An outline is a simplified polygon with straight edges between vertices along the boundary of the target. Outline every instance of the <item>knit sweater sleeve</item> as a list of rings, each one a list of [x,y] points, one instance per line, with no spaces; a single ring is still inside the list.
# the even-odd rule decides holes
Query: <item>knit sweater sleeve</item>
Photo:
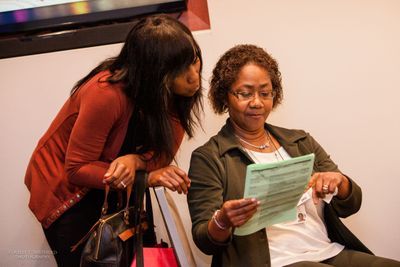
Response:
[[[120,149],[125,132],[121,124],[122,120],[127,116],[126,111],[126,103],[124,103],[122,92],[116,88],[104,87],[87,89],[80,92],[79,111],[71,133],[66,153],[65,166],[67,177],[70,182],[81,186],[99,188],[103,187],[102,181],[109,164],[115,157]]]

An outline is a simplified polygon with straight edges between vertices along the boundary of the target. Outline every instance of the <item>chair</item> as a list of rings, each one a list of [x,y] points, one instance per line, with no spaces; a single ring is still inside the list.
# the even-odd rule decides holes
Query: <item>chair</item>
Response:
[[[165,226],[167,230],[171,245],[174,249],[175,254],[178,262],[181,267],[196,267],[196,265],[184,227],[176,205],[171,195],[167,192],[165,188],[160,186],[153,188],[164,222]]]

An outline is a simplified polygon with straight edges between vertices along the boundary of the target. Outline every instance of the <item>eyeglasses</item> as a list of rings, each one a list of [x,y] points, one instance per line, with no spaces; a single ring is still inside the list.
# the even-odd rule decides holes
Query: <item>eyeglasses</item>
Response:
[[[255,96],[256,92],[252,91],[241,91],[237,92],[229,91],[229,93],[230,93],[236,97],[239,101],[250,101],[255,99]],[[258,91],[258,96],[263,100],[271,100],[276,96],[276,92],[274,91]]]

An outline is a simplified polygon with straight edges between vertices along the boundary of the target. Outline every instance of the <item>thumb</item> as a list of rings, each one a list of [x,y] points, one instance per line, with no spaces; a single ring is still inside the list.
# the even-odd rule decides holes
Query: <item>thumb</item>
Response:
[[[316,178],[315,174],[313,175],[312,175],[307,185],[306,192],[309,188],[313,187],[313,186],[315,182]]]
[[[113,161],[110,165],[105,174],[104,175],[105,178],[109,178],[114,172],[117,166],[117,162],[115,162]]]

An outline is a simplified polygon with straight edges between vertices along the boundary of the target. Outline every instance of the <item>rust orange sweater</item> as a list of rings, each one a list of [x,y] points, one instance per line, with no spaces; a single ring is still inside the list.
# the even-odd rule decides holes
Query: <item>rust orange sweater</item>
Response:
[[[132,105],[123,92],[121,84],[110,84],[104,81],[109,72],[100,72],[86,83],[66,101],[46,132],[40,140],[31,157],[25,176],[25,183],[30,192],[30,198],[29,207],[43,226],[47,228],[62,214],[81,199],[92,188],[103,188],[103,177],[111,161],[117,157],[125,137],[130,116],[132,112]],[[177,119],[171,118],[175,134],[175,153],[181,144],[184,134],[184,130]],[[149,162],[146,170],[150,171],[167,165],[171,162]]]

